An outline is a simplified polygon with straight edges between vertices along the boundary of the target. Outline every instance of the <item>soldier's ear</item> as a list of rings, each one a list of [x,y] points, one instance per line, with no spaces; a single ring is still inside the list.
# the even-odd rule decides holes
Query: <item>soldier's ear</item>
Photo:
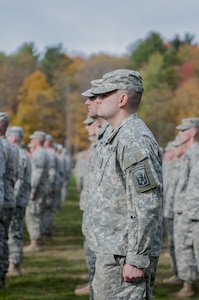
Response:
[[[125,105],[126,107],[126,105],[128,102],[128,95],[125,93],[123,93],[119,96],[118,107],[123,108]]]

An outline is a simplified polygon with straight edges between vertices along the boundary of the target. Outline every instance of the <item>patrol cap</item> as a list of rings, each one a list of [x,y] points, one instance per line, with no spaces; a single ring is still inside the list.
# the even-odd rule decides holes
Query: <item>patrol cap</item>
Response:
[[[21,127],[17,126],[9,126],[6,131],[6,136],[14,136],[20,139],[22,139],[24,135],[24,131]]]
[[[61,151],[63,149],[63,145],[61,144],[56,143],[55,146],[57,150]]]
[[[83,122],[83,124],[84,124],[88,125],[93,123],[95,121],[92,117],[88,116],[87,117]]]
[[[95,96],[92,92],[92,88],[88,89],[82,93],[80,94],[83,96],[88,98],[95,97]],[[96,87],[98,86],[102,83],[102,79],[95,79],[97,80],[93,80],[91,81],[91,85],[92,87]]]
[[[45,132],[41,131],[34,131],[36,132],[32,132],[34,133],[28,137],[31,139],[38,139],[42,141],[45,141],[45,136],[46,136]]]
[[[9,117],[7,113],[5,112],[0,112],[0,122],[8,121],[7,122],[9,121]]]
[[[143,93],[144,89],[142,85],[142,78],[139,72],[131,70],[125,69],[119,69],[107,73],[103,75],[102,81],[98,87],[94,87],[90,90],[94,95],[106,93],[117,90],[131,90],[139,93]]]
[[[181,124],[176,127],[177,130],[184,131],[194,127],[197,128],[199,128],[199,118],[186,118],[182,119],[182,120]]]
[[[45,141],[53,142],[53,140],[54,140],[52,135],[48,134],[46,134],[45,137]]]

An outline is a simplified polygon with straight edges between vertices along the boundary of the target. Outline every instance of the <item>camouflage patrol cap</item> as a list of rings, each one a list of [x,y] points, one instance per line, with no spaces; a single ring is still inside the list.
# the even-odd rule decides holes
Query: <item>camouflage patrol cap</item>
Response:
[[[83,121],[83,124],[88,125],[92,124],[95,120],[91,117],[90,116],[86,116],[88,117]]]
[[[184,131],[194,127],[197,128],[199,128],[199,118],[184,118],[183,120],[182,118],[182,123],[176,127],[177,130]]]
[[[22,139],[24,135],[24,131],[21,127],[17,126],[9,126],[6,131],[6,136],[14,136],[20,139]]]
[[[132,90],[139,93],[143,93],[144,90],[142,84],[142,78],[139,72],[131,70],[125,69],[119,69],[107,73],[103,75],[102,81],[98,87],[94,87],[90,90],[94,95],[101,94],[117,90]]]
[[[82,93],[80,94],[83,96],[88,98],[95,97],[95,95],[91,92],[93,87],[97,87],[98,86],[102,83],[102,79],[95,79],[97,80],[92,80],[91,83],[92,88],[88,89]]]
[[[31,139],[38,139],[42,141],[45,141],[45,136],[46,136],[45,132],[41,131],[34,131],[36,132],[32,132],[34,133],[28,137]]]
[[[50,134],[46,134],[45,139],[45,141],[53,142],[53,140],[54,140],[52,135]]]
[[[7,122],[9,121],[9,117],[7,113],[5,112],[0,112],[0,122],[8,121]]]

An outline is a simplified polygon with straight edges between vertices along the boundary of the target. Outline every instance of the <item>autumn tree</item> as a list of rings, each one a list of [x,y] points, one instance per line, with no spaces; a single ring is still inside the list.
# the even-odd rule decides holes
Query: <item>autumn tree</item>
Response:
[[[42,130],[53,135],[55,139],[58,139],[60,143],[64,140],[65,136],[65,121],[61,114],[61,110],[54,96],[53,90],[49,85],[46,78],[45,74],[40,71],[36,71],[25,79],[23,84],[20,89],[18,100],[19,101],[18,110],[16,116],[13,118],[12,123],[20,126],[24,129],[25,133],[25,141],[28,142],[28,137],[33,131],[38,130]]]
[[[21,86],[25,78],[31,74],[32,72],[36,70],[37,66],[37,56],[34,56],[33,51],[34,46],[32,44],[28,46],[28,44],[19,48],[17,52],[9,56],[1,55],[0,60],[0,109],[8,112],[11,117],[16,114],[18,102],[17,98],[20,86]],[[30,51],[25,51],[25,48],[28,47]]]

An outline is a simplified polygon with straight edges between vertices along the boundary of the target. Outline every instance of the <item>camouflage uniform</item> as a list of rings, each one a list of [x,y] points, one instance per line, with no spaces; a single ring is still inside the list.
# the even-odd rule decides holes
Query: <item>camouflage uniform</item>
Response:
[[[145,277],[137,282],[122,282],[120,278],[115,279],[118,274],[118,270],[122,268],[125,262],[140,268],[150,268],[150,256],[155,257],[159,249],[152,252],[154,240],[156,235],[159,221],[161,232],[161,219],[159,215],[162,208],[162,191],[161,160],[159,154],[159,147],[152,134],[143,122],[134,113],[124,121],[97,149],[97,158],[94,178],[96,183],[92,185],[91,195],[95,195],[95,197],[89,197],[83,218],[83,233],[85,234],[89,247],[97,253],[96,270],[93,283],[96,294],[96,299],[143,299],[144,295],[146,296],[146,285],[151,279]],[[110,270],[111,274],[107,272],[107,268],[103,269],[103,265],[110,264]],[[103,281],[103,288],[99,283]]]
[[[48,155],[46,151],[43,147],[38,147],[33,153],[31,159],[31,166],[32,170],[31,177],[31,191],[35,196],[33,200],[29,200],[28,207],[27,205],[25,216],[26,224],[30,239],[36,241],[40,239],[42,235],[42,222],[45,203],[45,199],[46,199],[49,187],[48,173],[49,163],[49,159]]]
[[[49,148],[45,149],[48,154],[49,158],[49,170],[48,174],[49,184],[49,189],[48,194],[45,200],[45,203],[43,215],[42,234],[45,237],[51,237],[53,228],[54,217],[57,210],[57,201],[56,194],[58,189],[59,179],[59,170],[58,159],[55,150],[52,148]]]
[[[68,192],[68,186],[69,182],[72,172],[72,161],[71,157],[65,148],[63,148],[62,153],[62,158],[64,161],[65,170],[64,171],[64,181],[62,186],[61,197],[63,203],[67,198]]]
[[[197,274],[198,273],[196,259],[193,252],[192,245],[193,237],[192,226],[192,222],[190,218],[187,218],[187,213],[185,213],[187,209],[189,200],[189,196],[187,190],[189,186],[189,182],[191,171],[195,165],[199,160],[199,143],[195,143],[186,151],[182,157],[180,165],[180,176],[175,195],[175,203],[174,207],[175,215],[174,236],[176,257],[177,261],[178,275],[180,279],[191,284],[196,282]]]
[[[180,159],[176,158],[172,160],[167,162],[163,162],[163,166],[164,198],[164,217],[167,234],[168,240],[168,246],[172,271],[176,276],[178,274],[177,269],[175,253],[174,242],[174,208],[175,192],[179,176],[179,171]]]
[[[5,275],[8,271],[9,260],[8,239],[8,232],[13,213],[16,203],[14,192],[14,186],[17,179],[19,162],[19,153],[16,147],[6,140],[5,136],[1,136],[1,139],[3,146],[5,157],[5,172],[3,177],[4,185],[4,199],[2,211],[4,222],[4,235],[3,258],[3,271],[1,267],[0,273],[4,272],[3,278]],[[1,260],[0,265],[2,262]]]
[[[31,165],[30,160],[26,153],[26,151],[22,148],[18,148],[19,152],[19,168],[18,177],[15,186],[16,207],[15,208],[12,219],[9,229],[9,238],[8,242],[9,250],[9,263],[18,266],[22,264],[23,258],[23,231],[25,212],[26,207],[28,203],[30,193],[31,185]]]
[[[82,188],[83,188],[84,178],[85,175],[88,167],[88,162],[90,155],[90,149],[87,150],[79,152],[76,156],[75,172],[75,176],[78,190],[81,192]]]
[[[4,154],[3,147],[1,139],[0,140],[0,211],[1,213],[3,203],[4,201],[4,188],[3,179],[3,175],[5,172],[5,158]],[[1,244],[0,247],[2,250]]]

